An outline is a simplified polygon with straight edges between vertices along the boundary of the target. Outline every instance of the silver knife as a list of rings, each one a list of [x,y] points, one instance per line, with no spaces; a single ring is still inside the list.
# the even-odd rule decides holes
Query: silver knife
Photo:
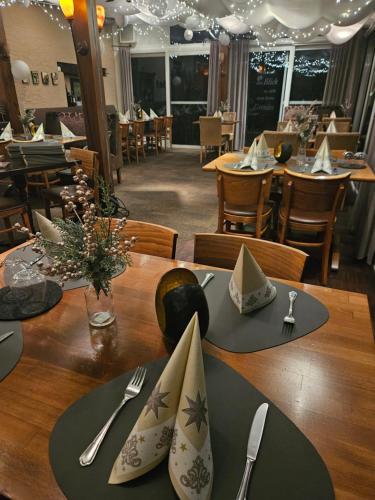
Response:
[[[0,342],[4,341],[6,339],[11,336],[14,332],[15,331],[10,331],[5,333],[1,335],[0,336]]]
[[[249,484],[250,476],[254,462],[256,460],[262,437],[269,404],[264,403],[258,407],[258,408],[253,419],[249,436],[247,450],[247,455],[245,469],[239,490],[237,495],[236,500],[246,500],[247,492]]]

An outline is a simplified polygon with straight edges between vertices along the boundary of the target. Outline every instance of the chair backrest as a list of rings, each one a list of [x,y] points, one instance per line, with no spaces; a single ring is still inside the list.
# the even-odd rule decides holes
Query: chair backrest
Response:
[[[132,131],[134,136],[138,138],[143,138],[144,134],[145,125],[145,121],[143,120],[135,120],[132,124]]]
[[[325,137],[327,137],[330,148],[336,150],[344,150],[349,151],[356,152],[358,147],[359,133],[357,132],[335,133],[329,133],[319,132],[316,134],[315,145],[315,149],[319,149],[320,146]]]
[[[332,157],[340,159],[344,159],[344,156],[346,152],[346,150],[330,150],[331,157]],[[314,148],[308,148],[310,149],[306,149],[306,156],[309,157],[315,157],[318,150]]]
[[[8,152],[6,148],[7,145],[11,143],[11,140],[6,140],[8,141],[0,141],[0,155],[4,155],[7,159],[8,153]]]
[[[283,132],[288,123],[288,121],[278,121],[277,128],[277,130],[275,131],[282,132]],[[292,121],[293,125],[295,125],[295,123],[296,122]]]
[[[155,135],[160,135],[161,132],[164,127],[164,117],[157,117],[153,119],[153,123],[154,131]]]
[[[332,118],[328,116],[323,116],[322,118],[322,122],[324,123],[328,123],[333,120],[335,121],[335,124],[339,122],[344,123],[344,122],[351,123],[352,123],[352,118],[350,117],[336,117]]]
[[[266,141],[269,148],[275,148],[281,143],[286,143],[292,145],[292,154],[297,155],[299,147],[299,136],[298,132],[291,132],[269,131],[264,131],[263,133]]]
[[[219,200],[219,204],[224,203],[234,206],[244,207],[258,205],[262,196],[264,203],[268,201],[271,189],[273,169],[262,170],[258,171],[236,171],[227,169],[224,167],[217,167],[217,187]]]
[[[325,132],[327,129],[331,121],[333,121],[336,129],[338,133],[346,132],[350,132],[351,130],[351,121],[350,119],[346,120],[346,119],[342,120],[336,119],[324,119],[323,117],[323,121],[318,123],[317,130],[319,132]]]
[[[283,191],[281,207],[286,209],[286,218],[288,218],[289,210],[297,210],[303,213],[315,212],[314,214],[321,212],[331,212],[331,219],[334,220],[335,214],[344,194],[350,176],[350,172],[341,175],[329,176],[318,176],[316,177],[290,171],[291,170],[285,169],[283,183]]]
[[[222,131],[221,133],[222,122],[220,117],[210,117],[202,116],[199,118],[200,126],[200,146],[220,146],[222,142]]]
[[[164,129],[165,127],[166,131],[170,131],[172,129],[173,123],[173,116],[164,116]]]
[[[99,168],[98,153],[87,149],[73,148],[73,146],[70,150],[72,158],[76,160],[81,162],[80,166],[79,166],[90,179],[95,181],[97,178],[99,172]]]
[[[125,142],[128,140],[129,130],[129,123],[123,123],[125,124],[120,124],[121,136],[122,141],[126,141]]]
[[[223,124],[222,127],[222,134],[234,134],[235,130],[235,124]],[[222,114],[224,122],[225,121],[235,121],[237,116],[236,112],[232,112],[226,111]]]
[[[121,232],[127,240],[134,236],[137,238],[136,242],[132,249],[133,252],[173,259],[175,258],[176,245],[177,241],[178,233],[173,229],[163,226],[145,222],[132,220],[128,220],[125,226]],[[112,218],[112,228],[116,224],[117,220]]]
[[[195,234],[194,257],[194,262],[196,263],[229,269],[234,269],[242,244],[246,245],[265,274],[270,277],[296,281],[300,281],[308,254],[298,249],[265,240],[240,236],[221,234],[202,234]]]

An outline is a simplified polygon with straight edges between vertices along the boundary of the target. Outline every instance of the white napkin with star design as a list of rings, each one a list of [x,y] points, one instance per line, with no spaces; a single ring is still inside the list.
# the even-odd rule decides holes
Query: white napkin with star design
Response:
[[[121,124],[125,124],[129,123],[129,121],[126,117],[126,114],[124,114],[120,112],[118,113],[119,115],[119,123]]]
[[[154,111],[154,110],[150,108],[150,117],[151,119],[158,118],[158,116]]]
[[[210,437],[206,390],[198,315],[195,313],[161,375],[113,466],[109,480],[109,484],[117,484],[129,481],[145,474],[156,466],[168,456],[169,460],[168,466],[170,478],[178,498],[186,500],[205,500],[210,498],[213,480],[213,466]]]
[[[252,144],[249,149],[245,157],[240,163],[238,169],[242,169],[246,167],[250,167],[254,170],[258,170],[257,151],[257,144],[256,139],[254,139]]]
[[[63,138],[72,138],[76,137],[74,133],[62,122],[60,121],[61,134]]]
[[[295,132],[295,128],[293,122],[290,120],[289,120],[286,125],[284,129],[283,128],[283,132]]]
[[[48,219],[38,212],[34,210],[33,212],[36,217],[37,222],[39,229],[39,231],[45,239],[51,241],[49,242],[58,243],[62,241],[62,237],[60,231],[53,223],[53,222]]]
[[[148,121],[149,119],[150,121],[150,116],[142,109],[142,120]]]
[[[335,111],[332,111],[330,114],[330,118],[336,118],[336,114]]]
[[[310,173],[314,173],[322,171],[328,174],[332,174],[333,170],[332,169],[330,157],[330,152],[329,145],[327,137],[325,137],[321,144],[319,149],[315,157],[315,161]]]
[[[243,244],[240,251],[232,276],[229,283],[229,292],[232,300],[242,315],[265,306],[273,300],[276,296],[276,288],[265,275],[247,247]]]
[[[262,158],[268,158],[269,156],[269,150],[268,145],[263,133],[262,133],[259,139],[257,146],[257,158],[261,159]]]
[[[45,139],[44,126],[42,122],[38,128],[35,134],[32,139],[32,142],[39,141],[44,141]]]
[[[13,138],[11,125],[9,121],[8,123],[4,129],[0,136],[0,140],[7,141],[12,139]]]
[[[337,133],[337,131],[334,120],[331,120],[327,128],[326,132],[329,133]]]

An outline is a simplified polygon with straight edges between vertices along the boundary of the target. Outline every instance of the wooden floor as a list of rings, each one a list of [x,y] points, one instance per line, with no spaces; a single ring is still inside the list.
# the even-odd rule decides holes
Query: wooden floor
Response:
[[[193,236],[195,232],[212,232],[216,231],[217,211],[216,182],[214,174],[201,171],[199,160],[199,152],[194,150],[185,151],[175,150],[175,151],[161,154],[157,157],[150,155],[138,165],[134,162],[124,166],[122,184],[115,183],[116,194],[123,200],[129,209],[131,218],[165,225],[176,229],[179,234],[177,246],[177,258],[187,261],[193,261]],[[375,331],[375,270],[364,262],[355,259],[355,235],[349,232],[346,222],[350,214],[350,206],[340,215],[336,230],[340,235],[341,262],[339,271],[330,273],[328,287],[368,294],[374,329]],[[302,281],[313,284],[319,284],[320,260],[310,257]],[[33,198],[33,205],[43,212],[42,205],[38,199]],[[8,245],[0,245],[0,251],[8,249]]]

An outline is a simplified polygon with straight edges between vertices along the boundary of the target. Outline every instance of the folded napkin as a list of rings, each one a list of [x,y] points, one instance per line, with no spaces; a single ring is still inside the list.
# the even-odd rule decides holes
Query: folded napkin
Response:
[[[269,153],[268,145],[265,138],[263,133],[262,133],[257,145],[257,158],[266,158],[270,156]]]
[[[330,118],[336,118],[336,114],[335,111],[332,111],[330,115]]]
[[[38,212],[34,211],[33,213],[35,214],[39,229],[39,231],[44,238],[54,243],[58,243],[62,241],[62,237],[60,232],[58,228],[48,219]]]
[[[4,129],[0,136],[0,140],[2,140],[7,141],[12,139],[13,138],[11,125],[9,121],[8,123]]]
[[[314,164],[311,170],[311,173],[315,173],[321,171],[322,171],[328,174],[332,174],[333,170],[332,169],[330,157],[330,152],[329,145],[327,137],[325,137],[321,144],[319,149],[316,154]]]
[[[255,138],[245,157],[240,163],[238,168],[241,169],[246,167],[250,167],[254,170],[258,170],[257,151],[257,145],[256,140]]]
[[[216,110],[213,116],[213,117],[217,117],[222,118],[222,112],[220,110]]]
[[[32,141],[44,141],[45,139],[44,126],[42,122],[38,128],[35,134],[32,139]]]
[[[142,109],[142,119],[146,121],[150,120],[150,118],[148,114]]]
[[[125,119],[129,121],[130,119],[130,112],[128,109],[125,113]]]
[[[141,476],[155,467],[169,455],[168,469],[171,481],[178,497],[185,500],[210,499],[213,479],[213,466],[210,437],[208,412],[198,315],[195,313],[158,381],[113,466],[109,480],[109,484],[119,484]]]
[[[329,133],[337,133],[337,131],[334,120],[331,120],[328,127],[327,128],[326,132]]]
[[[283,132],[295,132],[295,128],[293,123],[290,119],[287,123],[287,124],[283,130]]]
[[[64,123],[60,121],[61,133],[62,137],[65,138],[73,138],[77,136],[64,124]]]
[[[119,123],[121,124],[125,124],[129,123],[129,121],[126,117],[126,114],[124,114],[120,112],[118,113],[119,115]]]
[[[243,244],[240,251],[232,276],[229,283],[229,292],[231,297],[241,314],[245,314],[262,307],[271,302],[276,296],[276,288],[265,275],[245,244]]]
[[[158,118],[158,116],[150,107],[150,117],[151,119]]]

